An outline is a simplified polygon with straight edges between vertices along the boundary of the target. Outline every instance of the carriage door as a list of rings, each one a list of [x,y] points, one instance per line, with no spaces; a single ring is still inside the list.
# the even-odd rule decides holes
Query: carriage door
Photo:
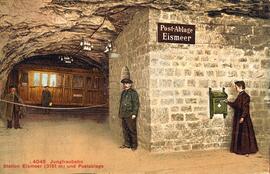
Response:
[[[73,75],[72,84],[72,103],[76,105],[83,105],[84,93],[84,77],[81,75]]]
[[[30,103],[36,104],[37,103],[41,103],[42,84],[45,84],[45,80],[48,79],[48,73],[47,75],[38,71],[31,71],[29,74],[30,78],[29,76],[30,81],[28,97],[30,101]],[[45,79],[43,80],[42,81],[42,76]]]

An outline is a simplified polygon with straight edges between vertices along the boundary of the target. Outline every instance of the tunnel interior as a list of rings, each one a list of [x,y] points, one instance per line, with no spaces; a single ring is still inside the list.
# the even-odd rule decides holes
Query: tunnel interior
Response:
[[[140,141],[146,144],[146,150],[155,144],[158,148],[163,145],[169,146],[171,144],[163,141],[149,142],[156,134],[160,135],[159,129],[154,128],[150,122],[160,120],[165,122],[171,118],[168,113],[171,109],[164,108],[150,109],[150,103],[148,87],[148,81],[144,79],[149,71],[148,63],[143,54],[151,49],[155,53],[159,48],[167,51],[169,47],[165,48],[157,43],[148,33],[154,33],[156,28],[154,24],[158,20],[178,22],[179,18],[184,23],[189,22],[188,18],[178,16],[173,13],[183,13],[191,16],[190,21],[202,20],[198,24],[202,31],[212,32],[216,30],[227,37],[226,43],[231,44],[237,48],[241,47],[244,51],[245,56],[251,55],[257,49],[262,50],[268,40],[263,44],[255,42],[263,37],[254,37],[258,34],[263,35],[270,30],[260,31],[255,30],[258,26],[256,22],[264,19],[268,19],[270,15],[269,6],[269,1],[232,1],[228,0],[211,2],[207,1],[154,1],[142,0],[134,2],[128,1],[90,1],[36,0],[34,4],[26,0],[14,1],[16,0],[0,2],[1,6],[0,41],[0,91],[3,96],[2,89],[6,89],[11,84],[17,84],[19,93],[23,97],[26,104],[35,105],[40,105],[40,96],[43,86],[47,85],[55,97],[52,105],[59,107],[80,107],[100,105],[105,105],[105,109],[93,108],[93,112],[100,112],[108,114],[109,95],[110,91],[112,95],[111,115],[113,131],[117,130],[115,134],[120,135],[120,126],[117,116],[119,103],[121,68],[128,66],[131,76],[137,79],[136,86],[140,93],[143,104],[140,115],[146,116],[139,119]],[[247,22],[249,17],[253,28],[242,25],[240,30],[228,21],[228,25],[218,23],[222,16],[243,17]],[[122,52],[123,58],[112,60],[116,65],[111,68],[109,53]],[[65,110],[60,117],[63,121],[69,113],[75,116],[84,117],[80,112]],[[169,139],[177,134],[167,130],[167,125],[160,125]],[[195,52],[201,54],[205,53],[205,60],[210,53],[208,49]],[[134,22],[132,26],[126,27],[136,14],[138,23]],[[174,114],[178,122],[182,122],[182,115]],[[172,48],[181,48],[177,51],[186,49],[186,47],[173,45]],[[250,42],[257,44],[254,48],[244,44]],[[114,41],[120,38],[118,42],[119,48],[114,47]],[[150,9],[157,12],[151,14],[143,11]],[[131,40],[119,37],[122,34]],[[226,64],[226,68],[231,68],[232,64]],[[237,36],[242,30],[244,36]],[[238,38],[241,44],[234,44]],[[109,75],[115,79],[109,82]],[[175,85],[181,86],[180,82],[176,81]],[[148,113],[156,114],[156,119]],[[166,86],[167,82],[163,79],[164,83],[160,83]],[[248,38],[250,33],[252,33],[253,38]],[[161,66],[167,66],[165,61]],[[111,69],[114,74],[108,74]],[[202,86],[207,86],[202,80]],[[190,109],[183,107],[182,111]],[[60,59],[67,60],[66,64]],[[108,88],[110,83],[112,84],[112,88]],[[171,102],[165,98],[164,102]],[[158,59],[161,55],[155,55]],[[197,73],[199,77],[203,73]],[[195,128],[198,123],[194,123]],[[198,47],[205,44],[201,43]]]
[[[44,113],[45,109],[43,108],[31,108],[31,106],[42,106],[42,93],[46,85],[51,94],[52,98],[52,103],[49,114],[41,116],[41,117],[45,118],[51,115],[55,116],[64,115],[64,117],[76,117],[83,118],[88,117],[99,122],[103,122],[108,118],[108,75],[101,66],[100,64],[90,59],[80,58],[73,56],[52,54],[54,55],[43,55],[30,57],[16,64],[9,74],[5,91],[8,92],[10,86],[14,86],[17,88],[17,92],[21,98],[24,104],[30,105],[26,109],[28,115],[30,116]],[[37,118],[33,117],[33,121]],[[83,107],[83,110],[78,108]]]

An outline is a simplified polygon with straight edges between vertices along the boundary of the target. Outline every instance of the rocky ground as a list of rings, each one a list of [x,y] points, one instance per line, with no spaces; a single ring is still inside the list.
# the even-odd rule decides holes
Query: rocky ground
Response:
[[[106,115],[102,109],[96,112],[87,112],[84,114],[81,112],[70,112],[66,113],[56,112],[47,115],[37,112],[33,112],[22,120],[23,129],[14,129],[8,130],[2,126],[0,129],[0,174],[43,174],[47,173],[54,174],[76,174],[81,173],[88,174],[92,173],[103,174],[176,174],[180,173],[189,174],[214,174],[218,173],[223,174],[257,174],[268,173],[269,162],[258,154],[247,157],[233,154],[225,150],[212,151],[164,154],[156,154],[150,153],[140,148],[134,152],[129,149],[119,149],[118,146],[122,143],[111,135],[106,119]],[[63,160],[67,160],[72,163],[61,165],[54,163]]]

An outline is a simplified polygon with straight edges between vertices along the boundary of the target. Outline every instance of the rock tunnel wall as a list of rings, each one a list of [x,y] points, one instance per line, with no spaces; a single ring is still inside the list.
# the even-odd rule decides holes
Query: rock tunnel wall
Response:
[[[114,130],[120,135],[121,127],[117,115],[120,92],[120,78],[121,68],[127,65],[130,69],[131,77],[135,82],[135,87],[139,93],[142,107],[140,112],[138,129],[141,142],[153,152],[167,152],[214,149],[228,149],[230,144],[233,111],[229,108],[229,113],[225,120],[222,116],[215,116],[210,120],[208,93],[209,87],[216,89],[225,88],[230,100],[235,99],[237,94],[231,84],[236,80],[244,80],[247,84],[247,91],[251,96],[251,113],[260,150],[264,154],[268,154],[269,140],[269,109],[264,99],[268,96],[269,80],[269,34],[270,28],[267,20],[234,16],[223,15],[219,17],[212,18],[202,14],[195,15],[184,12],[168,12],[157,10],[148,10],[150,11],[137,14],[116,40],[117,51],[122,56],[117,59],[110,59],[110,104],[111,124]],[[157,22],[188,24],[196,25],[196,43],[192,45],[157,43]]]
[[[269,46],[269,2],[249,1],[159,1],[140,0],[135,2],[127,1],[117,1],[113,3],[102,1],[86,1],[38,0],[34,2],[26,0],[0,1],[0,94],[5,86],[7,75],[15,64],[22,60],[36,55],[59,54],[75,55],[92,59],[102,67],[107,68],[107,58],[104,52],[104,48],[109,40],[113,40],[121,32],[114,44],[121,56],[117,59],[110,59],[109,67],[110,75],[110,124],[112,129],[120,138],[121,132],[120,121],[117,116],[121,87],[120,80],[122,67],[127,66],[134,81],[134,86],[140,94],[141,106],[138,125],[140,144],[151,151],[162,152],[228,148],[230,140],[230,131],[232,110],[225,120],[219,117],[209,120],[208,101],[208,87],[220,88],[225,87],[232,100],[236,95],[230,87],[230,83],[238,78],[247,81],[247,90],[252,98],[252,116],[260,148],[266,154],[269,142],[269,108],[263,100],[268,95],[270,59]],[[156,34],[157,22],[170,22],[196,25],[196,45],[166,44],[157,43]],[[87,38],[95,46],[93,51],[79,51],[82,38]],[[141,10],[144,7],[161,10]],[[136,11],[140,11],[131,21],[130,19]],[[208,17],[207,14],[212,14],[213,18]],[[260,19],[255,17],[262,17],[267,19]],[[128,26],[125,25],[130,21]],[[181,12],[177,10],[185,10]]]

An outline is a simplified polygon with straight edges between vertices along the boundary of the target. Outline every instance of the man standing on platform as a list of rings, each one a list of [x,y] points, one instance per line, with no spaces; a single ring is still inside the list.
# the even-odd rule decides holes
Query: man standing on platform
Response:
[[[41,105],[44,107],[48,107],[52,106],[52,97],[51,93],[48,88],[48,86],[44,86],[44,88],[42,92]],[[44,112],[47,114],[49,114],[49,109],[45,109]]]
[[[138,114],[139,106],[139,100],[138,93],[133,89],[132,88],[132,80],[126,78],[120,81],[123,85],[124,89],[121,95],[119,112],[119,116],[122,120],[122,126],[124,138],[124,144],[119,148],[131,148],[132,150],[136,150],[138,145],[137,140],[137,135],[136,122]]]
[[[4,111],[3,115],[7,121],[7,128],[9,129],[13,127],[13,125],[15,129],[22,128],[19,121],[23,114],[23,109],[21,106],[11,103],[5,103],[4,106]],[[10,86],[9,91],[10,89],[10,93],[5,96],[4,99],[5,100],[11,102],[18,103],[22,103],[22,99],[20,97],[17,93],[16,91],[16,87],[14,86]]]

